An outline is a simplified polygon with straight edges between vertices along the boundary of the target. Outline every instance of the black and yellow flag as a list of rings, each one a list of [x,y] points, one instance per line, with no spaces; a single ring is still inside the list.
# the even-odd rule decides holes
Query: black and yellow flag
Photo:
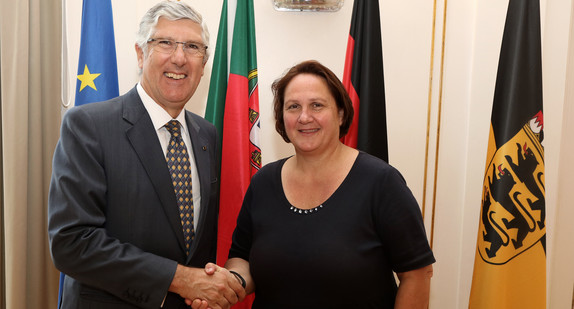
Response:
[[[493,105],[485,174],[483,185],[482,204],[469,308],[510,309],[546,308],[546,249],[544,167],[542,90],[541,40],[540,31],[540,9],[539,0],[510,0],[502,42]]]

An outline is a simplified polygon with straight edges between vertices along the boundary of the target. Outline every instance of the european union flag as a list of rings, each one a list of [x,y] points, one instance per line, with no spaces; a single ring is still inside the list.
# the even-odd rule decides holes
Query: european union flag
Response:
[[[102,101],[116,97],[119,95],[116,53],[111,0],[83,0],[81,31],[81,37],[75,103],[76,106],[89,103]],[[65,274],[61,273],[59,283],[58,308],[61,306],[63,287],[65,279]]]
[[[75,100],[76,106],[88,103],[102,101],[115,97],[119,95],[115,41],[111,0],[83,0],[81,35],[81,39]]]

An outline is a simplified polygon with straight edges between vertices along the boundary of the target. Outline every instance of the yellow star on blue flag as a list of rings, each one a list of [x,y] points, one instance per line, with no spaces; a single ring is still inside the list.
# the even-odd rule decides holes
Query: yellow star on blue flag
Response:
[[[110,99],[119,95],[115,41],[111,0],[83,0],[81,35],[81,40],[79,57],[75,103],[76,106],[88,103],[102,101]]]
[[[97,77],[101,75],[100,73],[90,73],[90,72],[87,65],[86,64],[84,70],[83,74],[77,76],[77,77],[81,82],[80,88],[79,91],[80,92],[87,86],[88,86],[97,91],[96,85],[95,85],[94,81]]]

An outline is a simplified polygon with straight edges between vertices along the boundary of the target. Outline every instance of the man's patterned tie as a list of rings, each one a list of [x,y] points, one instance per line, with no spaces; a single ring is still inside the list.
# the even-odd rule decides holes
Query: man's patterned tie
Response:
[[[172,178],[174,190],[176,195],[185,241],[186,248],[188,253],[195,235],[193,221],[193,203],[191,173],[189,158],[185,144],[180,133],[180,123],[176,120],[172,120],[165,125],[171,136],[167,150],[166,160]]]

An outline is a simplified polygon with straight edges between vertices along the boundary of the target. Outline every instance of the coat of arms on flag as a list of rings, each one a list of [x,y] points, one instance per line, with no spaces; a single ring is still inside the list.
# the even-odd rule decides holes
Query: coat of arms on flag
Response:
[[[469,305],[471,309],[502,308],[507,309],[544,308],[546,304],[546,244],[544,151],[543,144],[544,136],[540,16],[539,0],[510,0],[506,20],[500,54],[493,104],[485,173],[483,180],[483,190],[473,277]]]
[[[543,147],[541,143],[543,136],[543,121],[542,112],[539,112],[512,138],[496,150],[495,154],[486,171],[483,190],[484,194],[482,204],[482,218],[479,230],[478,250],[482,259],[486,262],[492,264],[503,264],[525,251],[542,239],[545,235],[545,218],[544,169],[544,160]]]

